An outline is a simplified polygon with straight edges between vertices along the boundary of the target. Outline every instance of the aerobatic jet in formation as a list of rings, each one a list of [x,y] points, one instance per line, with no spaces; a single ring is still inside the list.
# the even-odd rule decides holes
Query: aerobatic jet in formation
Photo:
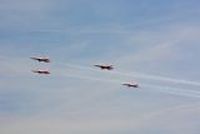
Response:
[[[114,69],[113,66],[114,65],[94,65],[94,66],[99,68],[103,70],[110,70]]]
[[[134,88],[138,88],[139,87],[137,83],[133,82],[129,83],[123,83],[122,85],[126,86],[132,88],[130,87]]]
[[[30,57],[30,58],[39,62],[43,62],[48,63],[50,62],[50,59],[47,57]]]
[[[39,69],[37,70],[32,70],[33,73],[43,74],[47,75],[51,73],[47,70],[43,70]]]
[[[100,64],[96,64],[93,66],[100,68],[102,70],[112,70],[114,69],[113,65]],[[30,58],[39,62],[49,63],[50,61],[51,60],[47,57],[30,57]],[[32,70],[33,73],[48,75],[50,74],[50,71],[47,69],[38,69],[36,70]],[[135,82],[125,82],[127,83],[122,83],[123,86],[126,86],[130,88],[137,88],[140,86]]]

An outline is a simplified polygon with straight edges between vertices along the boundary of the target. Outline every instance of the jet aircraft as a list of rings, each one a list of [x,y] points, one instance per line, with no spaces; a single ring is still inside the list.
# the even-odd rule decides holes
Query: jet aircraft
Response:
[[[122,85],[129,87],[136,88],[140,87],[139,86],[138,84],[134,82],[135,83],[131,82],[133,83],[123,83]]]
[[[99,68],[103,70],[110,70],[114,69],[113,66],[114,65],[94,65],[94,66]]]
[[[50,62],[50,59],[47,57],[30,57],[30,58],[39,62],[43,62],[48,63]]]
[[[37,70],[32,70],[33,73],[43,74],[47,75],[51,73],[47,70],[43,70],[39,69]]]

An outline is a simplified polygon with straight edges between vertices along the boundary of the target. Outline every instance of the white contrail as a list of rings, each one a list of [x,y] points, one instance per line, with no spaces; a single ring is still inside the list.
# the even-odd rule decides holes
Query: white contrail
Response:
[[[179,95],[183,96],[200,98],[200,92],[191,90],[176,88],[171,87],[167,86],[160,86],[149,84],[143,84],[142,87],[151,88],[151,90],[156,90],[156,91],[168,93],[168,94]]]
[[[104,79],[94,77],[83,75],[85,76],[78,74],[74,74],[62,72],[58,72],[57,70],[57,74],[63,76],[76,78],[86,80],[98,81],[112,83],[120,83],[120,81],[118,80]]]
[[[193,81],[187,80],[178,79],[167,77],[153,75],[145,74],[140,74],[135,72],[133,73],[136,73],[131,76],[135,75],[133,76],[140,78],[138,77],[143,78],[150,79],[164,81],[173,82],[174,83],[185,84],[197,86],[200,86],[200,82]]]
[[[167,77],[160,76],[154,75],[144,74],[136,72],[127,73],[116,71],[106,71],[111,74],[116,74],[124,76],[132,77],[137,78],[151,79],[153,80],[164,81],[180,84],[184,84],[196,86],[200,86],[200,82],[188,80],[179,79]],[[102,72],[102,71],[87,67],[77,65],[69,64],[65,64],[65,66],[66,66],[78,69],[85,70],[89,70],[93,71]]]
[[[169,87],[166,86],[162,87],[164,86],[160,86],[149,84],[144,84],[140,85],[141,88],[151,88],[151,91],[155,91],[155,90],[160,92],[176,95],[188,97],[193,97],[200,98],[200,92],[196,91],[192,91],[184,89]],[[96,81],[104,82],[109,83],[121,84],[121,81],[118,80],[104,79],[88,76],[85,76],[77,74],[73,74],[61,72],[58,72],[60,76],[61,75],[67,77],[71,77],[80,79]],[[145,90],[147,89],[143,89]]]

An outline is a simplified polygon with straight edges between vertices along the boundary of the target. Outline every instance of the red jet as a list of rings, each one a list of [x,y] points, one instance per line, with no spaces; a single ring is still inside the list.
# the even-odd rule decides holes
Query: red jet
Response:
[[[98,67],[103,70],[110,70],[114,69],[112,65],[95,65],[93,66]]]
[[[129,87],[136,88],[138,88],[139,87],[137,83],[123,83],[122,85]]]
[[[36,60],[39,62],[43,62],[48,63],[50,62],[50,59],[47,57],[30,57],[31,59]]]
[[[47,75],[51,73],[47,70],[42,70],[38,69],[40,70],[32,70],[33,73],[43,74]]]

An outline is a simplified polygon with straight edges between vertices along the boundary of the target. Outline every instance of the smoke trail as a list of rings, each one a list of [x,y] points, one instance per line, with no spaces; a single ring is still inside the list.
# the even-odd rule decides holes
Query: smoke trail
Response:
[[[152,75],[144,74],[140,74],[135,72],[134,76],[140,78],[138,77],[143,78],[144,78],[156,80],[165,81],[171,82],[179,84],[185,84],[197,86],[200,86],[200,82],[193,81],[187,80],[178,79],[167,77]]]
[[[85,80],[98,81],[110,83],[120,83],[120,81],[118,80],[104,79],[93,77],[88,76],[84,75],[83,77],[83,75],[75,74],[66,73],[59,71],[61,72],[57,71],[57,74],[61,76],[69,77],[81,79]]]
[[[137,78],[149,79],[161,81],[165,81],[179,84],[184,84],[196,86],[200,86],[200,82],[187,80],[173,78],[160,76],[154,75],[144,74],[136,72],[127,73],[116,71],[107,71],[107,73],[121,75],[121,76],[125,76]],[[102,71],[87,67],[80,66],[71,64],[65,64],[65,66],[66,66],[78,69],[85,70],[89,70],[93,71],[102,72]]]
[[[193,97],[200,98],[200,92],[196,91],[186,90],[187,89],[174,88],[165,86],[163,87],[164,86],[160,86],[149,84],[143,84],[139,86],[142,88],[144,89],[142,90],[147,90],[144,88],[150,88],[152,92],[153,91],[157,91],[170,94],[182,96],[189,97]],[[119,84],[122,82],[118,80],[104,79],[88,76],[85,76],[77,74],[73,74],[60,72],[59,76],[60,75],[67,77],[71,77],[85,80],[98,81],[102,82],[111,83]]]
[[[200,92],[191,90],[177,88],[173,88],[168,86],[160,86],[149,84],[143,84],[142,87],[149,88],[151,88],[151,90],[156,90],[156,91],[168,93],[168,94],[179,95],[187,97],[193,97],[200,98]]]

